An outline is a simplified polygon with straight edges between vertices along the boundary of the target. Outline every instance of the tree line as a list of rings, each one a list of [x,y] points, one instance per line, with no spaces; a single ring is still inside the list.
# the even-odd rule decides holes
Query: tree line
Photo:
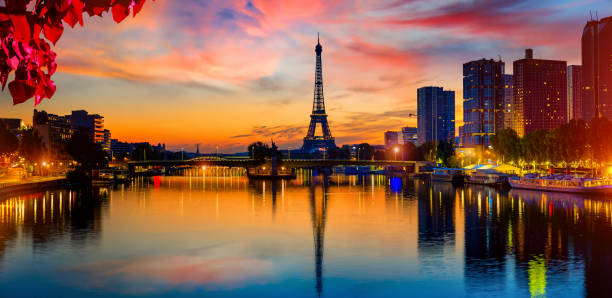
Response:
[[[612,122],[605,118],[595,118],[589,124],[581,119],[571,121],[552,130],[538,130],[521,137],[512,129],[499,130],[491,139],[493,150],[503,162],[518,164],[541,164],[548,163],[562,167],[578,165],[596,167],[601,164],[612,162]]]

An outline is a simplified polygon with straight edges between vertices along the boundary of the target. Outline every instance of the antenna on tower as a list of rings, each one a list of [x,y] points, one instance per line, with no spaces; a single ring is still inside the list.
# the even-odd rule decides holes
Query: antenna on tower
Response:
[[[590,17],[590,21],[593,21],[593,15],[591,10],[589,10]]]
[[[319,31],[317,34],[317,42],[319,45],[320,41],[319,43],[320,38],[319,35]]]
[[[502,58],[500,54],[498,54],[499,61],[501,62],[502,60]]]

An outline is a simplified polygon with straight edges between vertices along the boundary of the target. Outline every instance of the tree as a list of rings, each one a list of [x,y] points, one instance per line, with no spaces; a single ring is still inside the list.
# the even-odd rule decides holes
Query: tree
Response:
[[[92,141],[89,135],[85,134],[77,134],[72,136],[70,140],[66,143],[65,148],[66,152],[70,155],[72,159],[76,161],[79,167],[83,169],[87,172],[89,172],[93,169],[106,167],[107,163],[107,153],[102,149],[101,145]]]
[[[455,152],[455,148],[454,141],[448,141],[442,140],[437,143],[436,157],[436,161],[448,167],[453,167],[457,165],[454,159]]]
[[[248,146],[249,158],[262,161],[267,158],[271,158],[274,155],[276,155],[278,161],[281,162],[281,153],[277,150],[276,145],[272,141],[272,147],[265,143],[259,141],[253,143]]]
[[[501,157],[503,162],[508,162],[517,161],[520,159],[521,155],[520,138],[516,132],[512,129],[504,129],[497,132],[491,139],[491,143],[493,150],[497,155],[497,156]]]
[[[11,153],[17,150],[19,145],[19,142],[16,136],[9,131],[6,127],[2,121],[0,121],[0,155]]]
[[[23,131],[21,135],[21,141],[19,147],[19,154],[29,162],[35,162],[33,163],[41,162],[44,156],[45,149],[41,137],[35,129],[30,128]]]
[[[147,0],[4,0],[0,4],[0,28],[0,45],[4,50],[0,52],[0,82],[4,91],[10,73],[15,72],[14,79],[8,85],[14,104],[21,104],[34,96],[36,106],[45,98],[51,98],[57,89],[51,78],[57,69],[56,58],[56,53],[52,51],[50,41],[54,46],[63,33],[64,29],[63,21],[73,28],[78,23],[83,26],[83,13],[93,16],[101,16],[106,12],[111,11],[115,22],[122,22],[132,12],[134,17],[140,11]]]
[[[434,161],[434,157],[436,156],[436,143],[434,142],[426,142],[417,147],[417,149],[422,160],[433,161]]]

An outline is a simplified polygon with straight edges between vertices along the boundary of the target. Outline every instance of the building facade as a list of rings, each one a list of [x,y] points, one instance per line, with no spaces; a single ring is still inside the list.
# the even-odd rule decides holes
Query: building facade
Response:
[[[597,20],[588,21],[584,28],[581,42],[582,44],[582,79],[583,89],[582,97],[583,103],[582,110],[584,120],[589,121],[597,115],[612,119],[612,16]]]
[[[48,113],[44,111],[39,111],[35,109],[33,115],[33,128],[41,137],[43,145],[52,157],[59,157],[65,142],[71,138],[74,132],[71,122],[70,116],[61,116]]]
[[[399,137],[400,135],[398,131],[386,131],[384,135],[384,139],[385,147],[386,148],[388,149],[393,147],[399,145]]]
[[[580,65],[569,65],[567,68],[567,103],[568,121],[574,119],[584,119],[583,114],[582,108],[583,104],[582,97],[582,70]]]
[[[463,145],[468,147],[489,145],[490,139],[497,131],[503,129],[505,124],[505,81],[504,74],[505,62],[499,61],[482,59],[463,64],[463,91],[464,125],[462,140]]]
[[[422,144],[426,142],[445,140],[453,140],[455,135],[455,91],[444,91],[442,87],[422,87],[417,90],[417,119],[418,123],[417,127],[418,143]]]
[[[111,147],[109,146],[104,146],[105,142],[104,121],[104,117],[97,114],[90,114],[86,111],[82,110],[76,110],[78,111],[73,111],[70,117],[72,126],[76,133],[81,133],[88,134],[91,138],[93,142],[101,144],[105,147]]]
[[[513,62],[514,74],[514,127],[518,134],[522,136],[539,129],[553,129],[567,122],[568,117],[567,108],[567,63],[563,61],[536,59],[533,58],[533,51],[527,48],[525,58]]]
[[[513,106],[514,86],[514,80],[513,75],[505,74],[503,75],[504,85],[504,129],[513,127],[512,123],[513,115],[513,111],[512,104]]]
[[[418,142],[418,132],[416,127],[403,127],[401,130],[400,144],[406,144],[411,143],[416,145]]]

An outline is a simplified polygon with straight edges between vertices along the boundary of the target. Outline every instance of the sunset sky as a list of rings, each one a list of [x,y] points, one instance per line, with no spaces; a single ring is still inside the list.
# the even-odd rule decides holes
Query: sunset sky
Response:
[[[536,1],[504,0],[481,1],[395,0],[328,1],[254,0],[157,0],[146,4],[141,15],[115,25],[111,17],[86,18],[84,28],[67,29],[55,48],[58,55],[59,72],[53,76],[58,90],[53,98],[42,103],[36,108],[59,114],[69,114],[71,110],[82,109],[103,115],[113,138],[129,141],[163,142],[171,149],[194,150],[198,142],[202,151],[213,152],[218,145],[222,152],[244,151],[248,142],[273,139],[283,148],[300,148],[307,127],[312,106],[316,35],[320,31],[323,48],[323,73],[326,105],[332,132],[338,145],[361,142],[382,143],[384,130],[396,130],[403,126],[416,126],[416,118],[410,118],[409,113],[416,113],[416,89],[423,86],[440,86],[456,91],[457,127],[462,120],[462,64],[470,60],[501,57],[506,63],[506,73],[512,73],[512,61],[523,57],[525,47],[534,48],[536,58],[566,60],[570,64],[580,64],[580,36],[591,11],[598,11],[600,17],[612,15],[612,3],[608,0],[540,0]],[[31,124],[33,100],[14,107],[8,90],[0,94],[0,117],[22,118]]]

